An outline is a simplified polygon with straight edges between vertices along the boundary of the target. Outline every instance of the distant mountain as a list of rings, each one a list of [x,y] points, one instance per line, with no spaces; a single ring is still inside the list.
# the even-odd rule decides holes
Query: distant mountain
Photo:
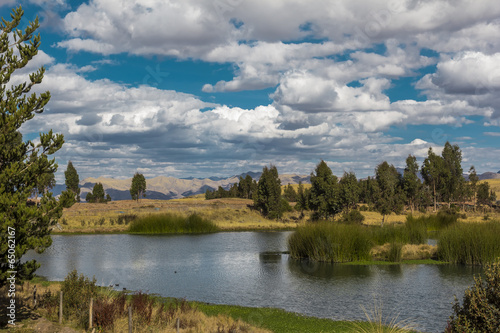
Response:
[[[207,189],[213,190],[221,186],[228,190],[232,184],[239,182],[240,176],[244,178],[249,175],[257,181],[262,173],[248,172],[246,173],[226,178],[212,177],[203,179],[193,178],[177,179],[179,178],[160,176],[146,180],[147,187],[146,192],[146,198],[164,200],[181,198],[199,194],[205,193]],[[81,196],[82,200],[85,198],[88,192],[92,191],[94,185],[99,182],[103,185],[105,192],[111,196],[112,200],[130,200],[131,196],[129,191],[132,179],[117,179],[100,177],[96,178],[85,178],[80,182]],[[310,177],[299,175],[280,175],[282,185],[293,184],[297,184],[300,180],[303,183],[310,183]],[[58,195],[65,189],[65,185],[57,185],[52,189],[53,195]]]

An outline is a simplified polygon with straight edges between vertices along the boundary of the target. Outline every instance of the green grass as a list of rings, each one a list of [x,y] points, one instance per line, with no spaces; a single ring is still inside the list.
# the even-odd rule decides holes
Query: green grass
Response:
[[[140,218],[132,222],[129,228],[129,233],[152,234],[189,234],[210,233],[219,231],[219,228],[214,223],[195,214],[185,217],[179,215],[169,214],[160,214],[156,215],[151,215]]]
[[[458,222],[459,214],[455,213],[450,213],[445,211],[441,211],[436,214],[419,216],[420,217],[415,217],[408,215],[406,223],[419,226],[417,225],[423,225],[429,231],[439,231],[444,229]]]
[[[335,321],[328,319],[324,319],[304,316],[299,314],[284,311],[284,310],[269,308],[255,308],[225,305],[216,305],[201,303],[197,303],[197,309],[210,316],[214,316],[220,314],[228,315],[234,319],[239,319],[255,326],[268,329],[276,333],[301,333],[306,332],[310,333],[331,332],[353,332],[354,327],[353,322],[345,321]],[[362,324],[368,326],[367,322]]]
[[[370,259],[371,240],[367,227],[354,225],[346,225],[328,222],[319,222],[299,227],[296,230],[290,237],[288,241],[288,246],[291,257],[297,259],[306,258],[316,261],[341,263],[345,262]]]
[[[438,237],[438,257],[442,260],[457,264],[480,265],[493,262],[496,258],[500,257],[500,221],[494,221],[486,223],[464,223],[451,226],[441,232]]]
[[[430,259],[419,259],[417,260],[403,260],[399,262],[383,261],[378,260],[356,261],[344,263],[341,264],[343,265],[397,265],[403,264],[414,265],[429,264],[436,265],[449,264],[448,262]]]
[[[390,256],[391,260],[397,261],[401,261],[401,249],[404,244],[423,244],[427,239],[427,232],[424,224],[410,222],[404,225],[388,225],[384,227],[373,226],[373,227],[353,225],[347,225],[329,222],[319,222],[317,223],[311,223],[297,228],[294,234],[288,239],[288,247],[292,258],[299,259],[306,258],[316,261],[341,263],[353,261],[367,260],[371,260],[370,249],[374,246],[389,243],[393,244]]]

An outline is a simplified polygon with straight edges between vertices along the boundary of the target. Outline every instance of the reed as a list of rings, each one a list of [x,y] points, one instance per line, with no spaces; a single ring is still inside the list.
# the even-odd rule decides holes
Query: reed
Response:
[[[157,215],[151,215],[140,218],[132,222],[129,228],[129,232],[133,233],[154,234],[181,234],[204,233],[209,233],[216,232],[220,229],[212,221],[205,219],[196,214],[191,214],[190,216],[186,217],[180,215],[170,214],[159,214]]]
[[[372,227],[369,229],[371,234],[371,238],[376,245],[382,245],[388,243],[417,244],[422,244],[426,242],[427,238],[427,231],[425,225],[419,223],[415,223],[414,220],[410,220],[403,225],[387,225],[383,227]]]
[[[347,225],[324,222],[320,222],[299,227],[296,229],[295,233],[291,235],[288,241],[288,245],[291,257],[298,259],[307,258],[314,261],[333,262],[339,263],[370,259],[371,241],[369,235],[366,231],[366,227],[354,225]]]
[[[441,211],[436,214],[430,215],[423,215],[418,217],[414,217],[411,215],[407,216],[406,224],[415,225],[421,225],[425,226],[427,230],[432,231],[439,231],[444,229],[458,222],[458,218],[461,216],[457,213],[451,213],[447,211]]]
[[[495,221],[486,223],[471,223],[454,225],[442,231],[438,237],[438,256],[441,260],[457,264],[482,265],[493,262],[496,258],[500,257],[500,221]]]

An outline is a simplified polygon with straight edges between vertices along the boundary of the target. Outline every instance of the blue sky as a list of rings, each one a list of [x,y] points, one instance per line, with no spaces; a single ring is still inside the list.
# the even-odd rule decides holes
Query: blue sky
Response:
[[[60,166],[57,179],[61,181],[67,162],[71,160],[82,178],[100,176],[129,179],[137,170],[149,178],[157,176],[191,177],[230,176],[248,171],[260,171],[264,165],[275,164],[280,173],[310,174],[320,159],[325,159],[336,175],[352,170],[360,177],[373,175],[375,166],[385,160],[402,168],[408,154],[416,155],[421,164],[430,146],[439,151],[447,140],[462,147],[464,171],[474,164],[478,172],[500,171],[500,6],[494,1],[374,1],[224,0],[210,2],[199,0],[94,0],[80,1],[58,0],[4,0],[0,6],[0,15],[6,19],[15,4],[21,4],[25,12],[22,27],[38,15],[41,22],[42,47],[28,69],[32,71],[43,65],[47,70],[44,81],[35,89],[52,93],[52,99],[44,113],[23,125],[22,132],[30,140],[50,129],[65,135],[66,144],[55,156]],[[25,72],[13,77],[13,81],[22,79]]]

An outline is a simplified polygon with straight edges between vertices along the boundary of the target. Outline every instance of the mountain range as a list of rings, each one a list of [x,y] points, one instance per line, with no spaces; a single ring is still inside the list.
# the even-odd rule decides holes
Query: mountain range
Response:
[[[202,179],[198,178],[186,178],[182,179],[171,177],[160,176],[146,180],[147,185],[146,194],[146,198],[163,200],[176,199],[190,196],[205,193],[207,189],[214,190],[220,186],[228,190],[232,184],[239,182],[239,178],[249,175],[257,181],[260,177],[261,173],[253,172],[246,173],[226,178],[214,177],[206,178]],[[97,178],[90,177],[80,181],[80,185],[81,191],[80,195],[83,200],[88,192],[92,191],[94,185],[99,182],[103,185],[105,192],[111,196],[112,200],[130,200],[131,196],[129,191],[132,179],[117,179],[101,177]],[[303,183],[310,184],[310,175],[283,174],[279,176],[282,185]],[[492,172],[488,172],[478,175],[480,180],[493,179],[500,179],[500,171],[496,173]],[[57,196],[66,188],[65,185],[56,185],[52,190],[53,194]],[[468,175],[464,174],[464,178],[468,179]],[[398,170],[401,174],[405,169]]]
[[[190,196],[205,193],[207,189],[214,190],[220,186],[225,189],[229,189],[233,183],[239,183],[239,177],[245,177],[249,175],[257,181],[262,173],[248,172],[227,178],[212,177],[203,179],[197,178],[190,178],[182,179],[171,177],[159,176],[154,178],[146,179],[146,198],[163,200],[176,199]],[[90,177],[80,181],[80,195],[83,200],[88,192],[92,191],[94,185],[99,182],[103,185],[105,192],[111,196],[112,200],[131,200],[130,190],[132,178],[126,179],[117,179],[100,177],[96,178]],[[310,177],[306,176],[290,174],[279,175],[282,185],[304,183],[310,183]],[[56,185],[52,190],[53,194],[56,196],[66,189],[65,185]]]

